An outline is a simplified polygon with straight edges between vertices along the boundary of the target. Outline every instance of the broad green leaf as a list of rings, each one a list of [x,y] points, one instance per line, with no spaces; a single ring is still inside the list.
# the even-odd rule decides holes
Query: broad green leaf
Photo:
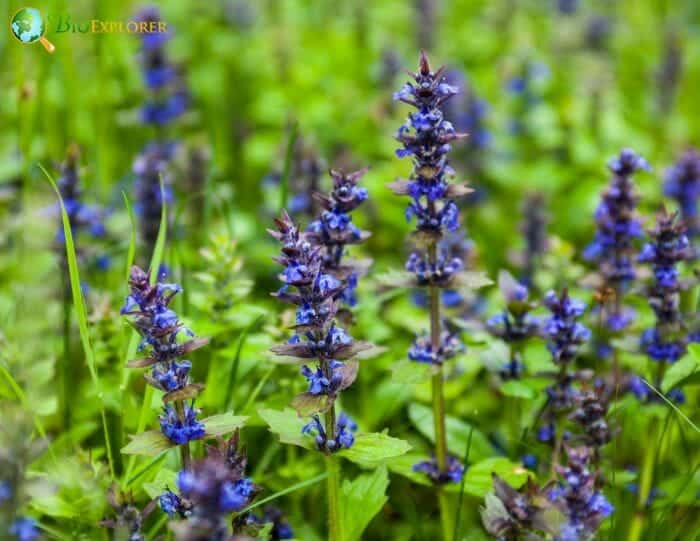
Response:
[[[492,473],[496,473],[515,489],[523,485],[530,474],[520,463],[514,463],[507,459],[502,457],[495,457],[486,459],[469,466],[465,475],[464,492],[472,495],[478,498],[482,498],[493,488]],[[460,488],[459,483],[445,485],[446,490],[453,492],[459,492]]]
[[[245,416],[234,416],[232,412],[225,413],[212,416],[206,418],[202,421],[205,427],[206,436],[211,437],[220,436],[234,431],[244,426],[249,417]]]
[[[152,430],[130,436],[131,440],[121,451],[123,454],[132,455],[155,456],[175,446],[165,435],[158,431]]]
[[[270,431],[278,435],[281,442],[300,446],[306,448],[312,448],[313,439],[303,435],[301,431],[305,423],[300,419],[295,411],[290,408],[286,408],[282,411],[269,409],[264,409],[258,410],[258,414],[268,425]]]
[[[385,433],[361,433],[356,436],[354,444],[348,449],[344,449],[336,453],[360,465],[370,467],[389,459],[393,459],[406,453],[412,448],[406,441],[392,437]]]
[[[437,370],[436,366],[426,363],[415,362],[408,359],[405,359],[394,363],[391,368],[392,374],[392,381],[396,383],[409,384],[416,384],[428,381]]]
[[[480,431],[468,423],[448,415],[446,419],[447,441],[450,452],[460,456],[466,448],[470,433],[473,429],[471,445],[470,456],[476,460],[482,459],[492,455],[492,448],[486,436]],[[409,405],[409,418],[416,428],[427,438],[434,443],[434,428],[432,410],[423,404],[416,403]]]
[[[355,541],[361,539],[362,534],[374,516],[379,513],[388,499],[386,492],[389,484],[389,480],[386,466],[379,466],[374,472],[360,475],[351,481],[345,480],[341,486],[340,503],[340,513],[344,536],[344,541]]]
[[[493,284],[493,283],[484,272],[476,271],[462,271],[464,272],[457,273],[454,278],[455,284],[455,289],[463,291],[467,291],[479,289]]]
[[[509,380],[502,384],[500,388],[501,391],[505,396],[526,399],[531,399],[535,397],[535,391],[523,381],[515,380]]]
[[[670,366],[665,373],[661,385],[662,391],[667,392],[673,388],[681,385],[689,378],[698,373],[700,366],[700,360],[689,352],[679,360]]]
[[[167,488],[174,490],[176,486],[177,476],[177,472],[174,471],[167,468],[162,468],[157,473],[152,481],[143,484],[143,489],[151,499],[154,499],[161,495],[165,490]]]

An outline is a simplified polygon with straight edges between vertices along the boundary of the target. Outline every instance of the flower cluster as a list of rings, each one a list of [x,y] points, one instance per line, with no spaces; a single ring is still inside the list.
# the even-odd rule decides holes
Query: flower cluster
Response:
[[[423,473],[429,477],[435,484],[460,483],[465,472],[465,468],[457,458],[452,456],[448,456],[445,470],[440,469],[435,456],[429,460],[419,462],[413,465],[413,471]]]
[[[577,320],[582,317],[585,310],[585,303],[569,297],[568,293],[565,289],[559,297],[554,291],[549,291],[545,296],[543,302],[552,314],[545,322],[544,330],[547,340],[547,347],[551,354],[555,363],[559,365],[565,365],[571,362],[576,356],[581,345],[590,338],[590,330]]]
[[[323,210],[319,218],[309,224],[307,231],[309,239],[315,244],[322,246],[323,269],[345,285],[339,296],[346,305],[353,306],[357,303],[355,292],[358,278],[363,271],[359,264],[354,264],[343,260],[347,245],[361,243],[369,237],[369,233],[358,229],[352,222],[351,212],[367,199],[368,193],[365,188],[358,186],[358,182],[367,170],[362,170],[347,174],[331,169],[330,174],[333,181],[333,190],[327,195],[315,194]]]
[[[409,359],[416,362],[441,365],[445,362],[464,350],[464,346],[457,336],[449,331],[443,331],[440,336],[439,347],[437,351],[433,351],[433,347],[431,339],[425,332],[416,337],[408,352]]]
[[[208,446],[206,458],[194,462],[187,468],[180,471],[177,477],[178,494],[168,489],[159,498],[159,504],[162,510],[172,518],[186,519],[174,523],[172,527],[178,539],[185,541],[196,541],[200,539],[229,540],[231,522],[229,518],[232,513],[241,511],[250,504],[260,489],[244,474],[247,463],[246,457],[238,452],[238,433],[217,447]]]
[[[685,152],[677,162],[666,173],[664,183],[664,194],[676,200],[681,211],[683,219],[688,229],[688,236],[694,236],[700,234],[700,217],[698,211],[698,203],[700,199],[700,153],[696,150],[692,149]]]
[[[188,100],[188,95],[184,87],[182,76],[175,67],[170,63],[165,50],[165,46],[171,36],[170,32],[139,33],[141,39],[142,55],[141,61],[144,81],[152,96],[142,109],[141,113],[143,122],[159,126],[167,124],[184,113]],[[135,20],[139,22],[156,23],[161,21],[159,8],[155,6],[147,6],[136,15]]]
[[[643,158],[630,149],[623,149],[618,156],[609,161],[608,166],[613,175],[610,184],[603,194],[595,215],[597,229],[593,242],[585,249],[584,256],[589,261],[597,261],[605,286],[613,288],[617,297],[621,295],[636,275],[633,263],[635,250],[634,241],[643,235],[641,223],[635,212],[638,200],[632,179],[633,174],[640,170],[650,170],[649,166]],[[611,330],[616,331],[623,329],[631,322],[632,315],[623,309],[618,298],[614,308],[607,314],[607,323]]]
[[[576,408],[572,413],[570,418],[580,425],[584,432],[588,444],[597,454],[599,449],[611,440],[612,435],[605,417],[606,417],[608,406],[608,399],[606,386],[602,381],[594,388],[596,389],[583,391],[575,397]]]
[[[678,275],[677,263],[692,258],[691,252],[684,224],[678,221],[676,213],[670,214],[663,210],[658,214],[655,228],[649,232],[653,240],[643,246],[638,260],[652,265],[654,280],[648,292],[649,303],[657,317],[655,327],[644,331],[641,342],[643,349],[652,360],[672,363],[676,361],[685,353],[687,337],[681,336],[681,316],[679,306],[681,284]]]
[[[159,419],[162,431],[174,444],[181,445],[204,436],[204,426],[197,418],[198,410],[183,402],[187,399],[196,397],[204,386],[190,382],[189,378],[191,362],[180,358],[207,343],[207,339],[190,339],[193,335],[179,320],[178,316],[169,306],[174,296],[183,289],[178,285],[169,283],[150,284],[150,275],[135,265],[131,271],[129,281],[130,292],[121,311],[122,314],[130,317],[130,322],[141,336],[139,351],[147,351],[148,356],[129,362],[129,367],[150,367],[150,373],[145,376],[148,383],[166,393],[163,399],[165,404],[163,412]]]
[[[603,519],[611,515],[614,509],[603,493],[597,489],[597,475],[589,469],[592,453],[588,447],[583,446],[574,448],[566,447],[568,461],[567,466],[555,465],[556,470],[562,478],[562,482],[549,491],[548,497],[564,514],[567,520],[561,526],[557,539],[563,541],[577,541],[591,538],[598,529]]]
[[[357,374],[357,362],[350,360],[355,354],[367,348],[367,344],[356,341],[340,327],[336,325],[335,318],[340,302],[339,298],[345,288],[344,283],[325,270],[325,245],[315,245],[318,233],[302,233],[284,210],[282,216],[276,220],[277,230],[269,233],[281,243],[281,256],[274,259],[285,268],[280,275],[283,286],[273,295],[296,306],[295,333],[287,343],[272,348],[273,353],[303,359],[315,359],[318,364],[314,368],[304,365],[301,372],[309,382],[309,390],[297,396],[292,404],[301,413],[332,412],[338,393],[353,384]],[[316,417],[303,430],[308,433],[315,429],[318,433],[317,440],[321,449],[327,452],[337,451],[343,446],[351,446],[354,438],[344,436],[340,443],[340,431],[350,434],[350,426],[332,426],[332,433],[328,435]],[[341,414],[338,420],[345,419]]]
[[[89,232],[93,237],[103,237],[106,233],[104,222],[104,214],[101,209],[85,204],[82,199],[78,170],[79,151],[77,146],[73,145],[69,150],[65,161],[61,167],[61,174],[57,183],[66,212],[68,216],[72,234],[75,236],[83,231]],[[62,246],[65,242],[63,226],[59,226],[56,236],[56,242]]]
[[[141,236],[149,252],[155,246],[160,226],[163,203],[168,204],[173,201],[173,195],[170,183],[171,179],[168,170],[169,164],[173,157],[176,146],[170,142],[153,141],[147,145],[134,161],[132,170],[136,177],[136,199],[135,210],[140,219]]]
[[[520,279],[522,283],[528,286],[532,285],[538,261],[548,248],[547,227],[549,220],[545,207],[544,199],[540,193],[534,193],[526,197],[523,209],[523,219],[521,225],[521,230],[525,243],[525,247],[523,251],[520,263],[522,268],[522,275]]]
[[[523,370],[523,365],[519,349],[526,340],[539,335],[540,321],[529,313],[536,305],[528,300],[529,294],[527,287],[515,281],[509,273],[502,271],[499,275],[499,286],[506,303],[506,309],[502,312],[491,317],[486,321],[486,326],[489,333],[501,339],[509,345],[511,357],[508,363],[502,369],[500,373],[504,379],[519,378]]]
[[[324,427],[318,415],[312,416],[312,420],[302,428],[302,433],[311,435],[315,434],[315,440],[317,448],[322,451],[334,452],[346,448],[350,448],[354,443],[354,437],[353,433],[357,430],[357,425],[351,418],[344,413],[341,413],[335,423],[335,425],[332,436]]]
[[[451,123],[444,119],[442,108],[444,102],[457,93],[457,89],[444,81],[442,68],[432,73],[426,55],[422,52],[418,72],[412,74],[415,82],[406,83],[402,89],[395,94],[394,98],[413,106],[417,109],[398,130],[397,139],[404,145],[396,152],[399,157],[411,156],[414,161],[413,174],[409,180],[395,182],[390,186],[397,194],[410,196],[412,200],[406,210],[406,219],[417,218],[417,231],[439,237],[444,230],[454,231],[458,226],[459,212],[453,198],[469,192],[464,186],[449,184],[447,178],[454,173],[447,162],[447,154],[450,149],[450,142],[463,136],[455,131]]]
[[[555,421],[560,413],[571,409],[577,396],[577,390],[571,385],[580,375],[570,370],[570,365],[575,358],[581,345],[590,338],[590,330],[577,320],[582,317],[586,307],[582,302],[569,297],[568,293],[565,289],[559,297],[554,291],[549,291],[545,296],[543,303],[551,311],[551,316],[545,321],[543,329],[547,343],[547,347],[551,354],[553,362],[559,366],[553,385],[547,388],[547,403],[543,416],[545,423],[538,431],[538,440],[545,442],[553,441],[556,433]]]

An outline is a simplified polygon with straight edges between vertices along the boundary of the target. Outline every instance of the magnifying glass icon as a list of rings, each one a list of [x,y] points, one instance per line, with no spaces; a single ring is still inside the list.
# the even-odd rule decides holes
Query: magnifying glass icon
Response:
[[[25,7],[16,12],[11,21],[11,29],[14,36],[23,44],[30,44],[38,41],[49,53],[55,52],[55,46],[49,40],[44,37],[46,26],[43,18],[40,12],[35,8],[29,7]]]

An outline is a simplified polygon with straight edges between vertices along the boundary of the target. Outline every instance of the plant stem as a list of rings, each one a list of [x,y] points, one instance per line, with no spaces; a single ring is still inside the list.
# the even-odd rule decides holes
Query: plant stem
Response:
[[[191,462],[191,455],[190,451],[189,442],[179,446],[181,458],[182,466],[183,469],[189,469]],[[175,401],[174,404],[175,409],[180,419],[184,423],[185,421],[185,415],[184,406],[182,401]]]
[[[642,470],[640,475],[637,505],[627,539],[629,541],[639,541],[643,532],[644,525],[646,517],[646,506],[652,486],[658,435],[658,425],[653,418],[648,431],[648,439],[649,445],[645,446],[645,451],[643,459]]]
[[[340,518],[340,468],[339,461],[331,455],[327,455],[325,459],[328,477],[327,478],[328,521],[328,541],[342,541],[343,536]]]
[[[438,466],[441,471],[445,471],[447,466],[447,450],[445,420],[444,383],[442,365],[437,365],[438,371],[432,376],[432,397],[435,439],[435,453]],[[429,289],[430,309],[430,325],[431,347],[433,353],[437,353],[440,348],[440,337],[441,333],[440,322],[440,289],[432,285]],[[436,260],[436,247],[433,243],[429,249],[429,258],[432,265]]]
[[[439,364],[436,372],[432,377],[432,398],[435,441],[435,456],[438,467],[441,472],[447,472],[447,457],[448,453],[446,435],[444,388],[443,366]],[[434,355],[439,351],[441,343],[440,296],[440,289],[435,286],[429,286],[429,292],[431,349]],[[447,541],[451,541],[453,523],[447,494],[440,489],[438,496],[443,537]],[[428,248],[429,262],[431,266],[435,265],[437,260],[437,244],[433,242]]]

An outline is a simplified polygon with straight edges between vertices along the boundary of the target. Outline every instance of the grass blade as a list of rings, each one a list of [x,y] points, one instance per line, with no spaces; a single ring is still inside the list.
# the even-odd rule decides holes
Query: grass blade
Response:
[[[258,507],[285,495],[315,484],[324,480],[329,475],[325,472],[311,479],[300,482],[287,488],[275,493],[270,496],[257,501],[244,509],[239,513],[242,515]]]
[[[95,358],[90,339],[87,313],[81,287],[81,282],[70,222],[61,194],[53,178],[43,166],[39,164],[40,168],[55,191],[59,201],[65,240],[66,255],[69,269],[70,284],[75,312],[78,322],[80,338],[89,372],[96,389],[99,401],[106,449],[110,470],[114,477],[114,468],[112,452],[107,423],[102,389],[95,363]]]

